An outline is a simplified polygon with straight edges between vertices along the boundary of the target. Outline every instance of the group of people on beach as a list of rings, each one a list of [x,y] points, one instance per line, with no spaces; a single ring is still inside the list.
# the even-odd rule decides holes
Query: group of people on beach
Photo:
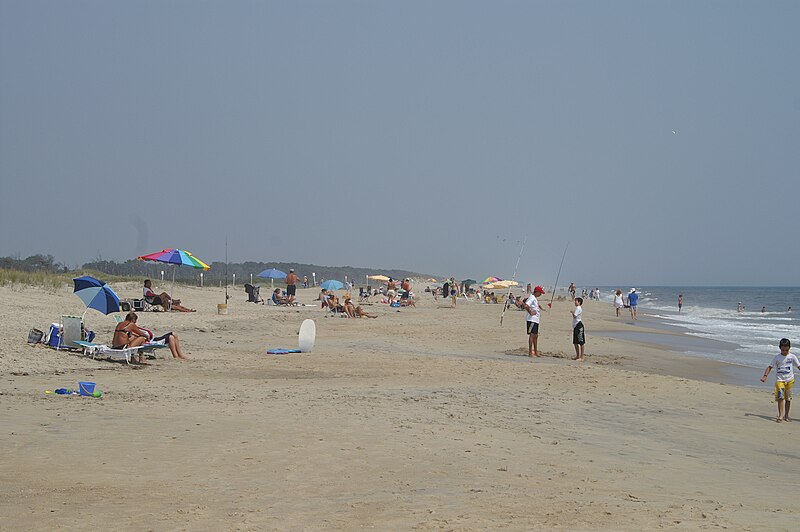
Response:
[[[526,331],[528,335],[528,356],[533,357],[539,357],[538,341],[539,335],[541,313],[541,309],[538,298],[545,294],[545,290],[538,284],[522,303],[517,305],[527,312],[526,319]],[[574,360],[581,361],[585,361],[585,330],[582,317],[582,306],[584,301],[582,297],[573,297],[574,308],[569,311],[572,317],[573,339],[573,344],[575,351],[575,356]],[[552,302],[548,304],[548,308],[552,308]]]
[[[775,370],[776,379],[774,393],[778,411],[776,422],[789,422],[795,369],[800,369],[800,360],[790,352],[791,344],[789,339],[783,337],[779,342],[780,353],[776,355],[764,371],[761,381],[765,383],[771,371]],[[169,347],[174,358],[180,360],[189,359],[183,353],[178,336],[172,331],[157,337],[151,331],[138,325],[138,315],[130,311],[116,327],[112,339],[112,348],[138,347],[152,343],[160,343]],[[528,339],[528,357],[541,357],[538,343],[540,330],[541,310],[539,299],[546,292],[540,284],[532,288],[528,284],[526,297],[509,297],[506,308],[513,305],[526,312],[525,322]],[[586,341],[582,306],[585,298],[576,295],[576,287],[572,282],[568,290],[574,306],[569,312],[572,318],[574,360],[584,361]],[[319,295],[322,307],[352,318],[362,317],[377,318],[352,302],[349,294],[345,296],[344,303],[340,303],[338,296],[331,291],[323,289]],[[155,293],[151,282],[148,278],[144,283],[143,295],[149,304],[162,306],[166,311],[195,312],[195,310],[182,306],[180,300],[173,299],[167,292]],[[636,321],[639,293],[632,287],[625,297],[619,289],[614,293],[613,304],[618,318],[623,307],[630,309],[631,318]],[[395,279],[389,279],[384,290],[388,303],[393,303],[401,291],[400,300],[413,305],[410,295],[410,279],[403,279],[399,291]],[[299,280],[293,269],[289,271],[286,294],[282,296],[280,288],[275,290],[272,297],[277,304],[291,304],[296,301],[296,286]],[[443,294],[450,295],[454,308],[460,291],[453,277],[443,285]],[[681,312],[683,304],[683,293],[678,295],[678,311]],[[138,354],[138,364],[147,365],[142,354]],[[737,312],[744,312],[744,306],[741,302],[737,306]]]

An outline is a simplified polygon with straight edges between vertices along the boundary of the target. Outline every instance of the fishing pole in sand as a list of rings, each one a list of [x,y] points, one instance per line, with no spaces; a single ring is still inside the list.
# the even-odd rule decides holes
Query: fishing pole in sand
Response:
[[[558,279],[559,281],[560,274],[569,244],[569,241],[565,248],[558,271],[555,283],[553,286],[552,291],[551,300],[548,304],[548,309],[552,309],[552,304],[554,300],[557,287]]]
[[[526,240],[527,237],[524,237],[514,271],[511,281],[515,281],[516,276],[519,264],[524,251]],[[505,312],[508,306],[512,288],[510,284],[509,289],[503,308],[501,315],[500,322],[500,326],[502,326]]]

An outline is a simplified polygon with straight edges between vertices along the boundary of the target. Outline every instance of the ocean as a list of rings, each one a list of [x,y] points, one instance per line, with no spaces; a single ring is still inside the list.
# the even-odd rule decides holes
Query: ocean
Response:
[[[785,337],[791,339],[794,353],[800,353],[800,287],[644,287],[636,287],[640,295],[639,310],[653,317],[666,325],[681,328],[687,335],[732,344],[724,349],[704,348],[702,342],[688,346],[683,350],[688,354],[743,366],[764,368],[778,351],[778,341]],[[611,303],[617,287],[601,287],[601,300]],[[677,301],[679,294],[683,294],[683,310],[678,314]],[[631,287],[619,287],[625,296]],[[737,306],[740,302],[744,307],[744,311],[738,313]]]

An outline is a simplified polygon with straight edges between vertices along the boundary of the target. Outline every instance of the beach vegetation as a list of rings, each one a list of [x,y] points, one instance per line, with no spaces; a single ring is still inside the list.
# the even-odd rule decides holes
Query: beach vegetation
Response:
[[[31,285],[55,288],[62,285],[71,283],[72,278],[84,275],[91,275],[106,282],[141,281],[146,278],[169,281],[174,277],[176,283],[199,286],[201,270],[189,267],[176,267],[172,265],[133,259],[119,262],[98,257],[78,267],[71,268],[56,261],[52,255],[38,254],[23,259],[18,257],[0,257],[0,285]],[[327,266],[288,262],[257,262],[227,263],[215,261],[209,263],[212,269],[203,273],[203,283],[207,286],[214,286],[225,282],[226,270],[228,285],[232,282],[235,273],[236,285],[249,282],[252,274],[254,283],[266,281],[257,277],[258,273],[271,267],[287,272],[293,268],[302,280],[305,275],[310,283],[331,279],[352,281],[357,285],[367,285],[367,275],[381,274],[398,279],[442,277],[399,269],[369,268],[346,266]],[[276,281],[279,286],[283,281]]]

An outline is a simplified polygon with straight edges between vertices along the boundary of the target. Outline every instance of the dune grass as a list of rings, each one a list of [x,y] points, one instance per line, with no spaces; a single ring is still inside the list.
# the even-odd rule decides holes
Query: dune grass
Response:
[[[88,271],[59,273],[47,271],[33,271],[33,272],[10,269],[4,269],[0,268],[0,286],[34,286],[43,288],[47,290],[54,291],[66,286],[71,286],[73,278],[85,275],[90,275],[108,283],[115,282],[138,281],[139,277],[112,276],[98,272]]]

